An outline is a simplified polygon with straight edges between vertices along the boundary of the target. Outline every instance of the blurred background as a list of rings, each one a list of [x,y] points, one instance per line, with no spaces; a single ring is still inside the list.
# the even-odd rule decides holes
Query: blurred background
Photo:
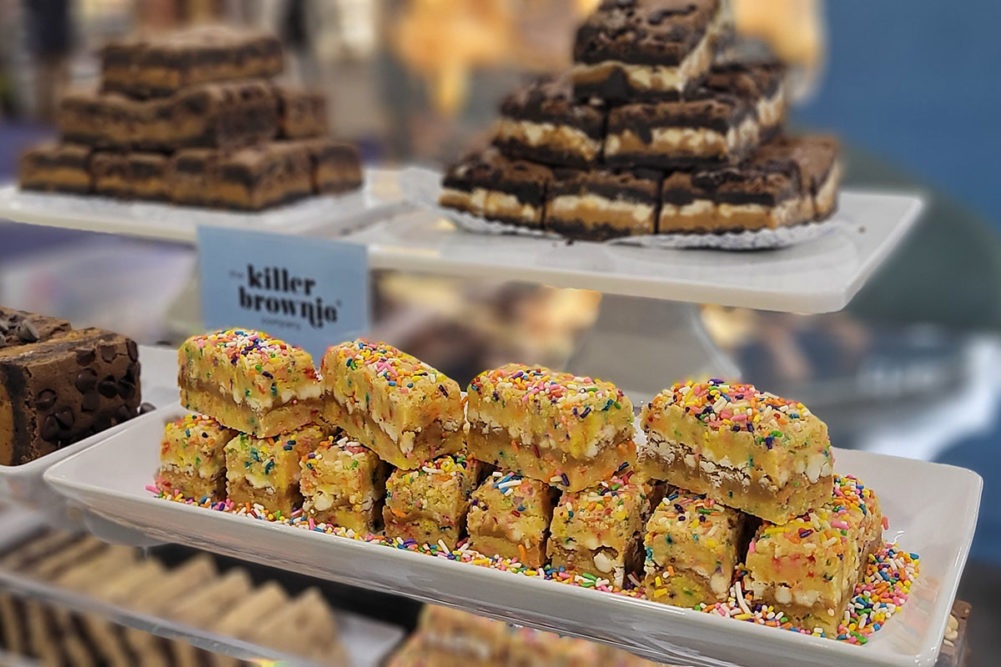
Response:
[[[995,38],[1001,6],[992,0],[969,0],[956,6],[928,0],[879,4],[862,0],[735,0],[742,49],[776,54],[793,68],[796,98],[793,125],[836,132],[843,140],[847,183],[854,187],[903,189],[925,193],[928,204],[918,228],[843,313],[811,317],[715,307],[673,310],[672,304],[605,298],[597,293],[491,281],[461,281],[385,271],[375,278],[375,333],[465,381],[483,368],[514,359],[567,367],[594,353],[593,333],[604,306],[626,319],[653,311],[688,319],[755,385],[801,399],[830,424],[835,444],[974,468],[986,480],[980,521],[961,596],[973,603],[974,663],[985,664],[1001,645],[991,629],[1001,623],[1001,431],[997,416],[1001,385],[1001,188],[997,187],[1001,137],[996,118],[1001,99],[1001,79],[991,68],[1001,61],[1001,42]],[[53,132],[52,119],[60,94],[70,86],[95,85],[99,72],[97,49],[107,39],[140,29],[155,30],[218,21],[269,27],[282,36],[290,56],[287,77],[327,92],[334,134],[358,143],[368,163],[389,167],[415,162],[435,165],[456,157],[470,140],[487,133],[499,99],[521,80],[569,65],[574,25],[598,3],[589,0],[0,0],[0,175],[12,178],[20,150]],[[0,223],[0,303],[115,329],[146,343],[176,342],[199,326],[189,282],[195,261],[192,247]],[[650,330],[651,341],[667,347],[673,343]],[[663,377],[659,387],[679,378]]]

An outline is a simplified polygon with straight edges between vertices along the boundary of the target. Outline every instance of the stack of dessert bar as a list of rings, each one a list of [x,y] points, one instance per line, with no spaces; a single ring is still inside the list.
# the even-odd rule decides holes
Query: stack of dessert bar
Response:
[[[310,664],[347,665],[335,614],[319,590],[311,588],[293,597],[274,581],[256,585],[247,571],[236,567],[222,573],[209,555],[198,555],[171,566],[134,548],[104,543],[92,537],[50,532],[38,535],[0,556],[0,568],[24,579],[46,584],[51,588],[81,594],[123,610],[149,615],[309,660]],[[49,664],[179,664],[236,664],[236,660],[209,654],[182,641],[157,637],[142,631],[117,625],[97,614],[75,612],[8,594],[0,597],[0,636],[7,651],[37,657]]]
[[[503,101],[491,148],[474,151],[449,168],[444,178],[440,204],[492,220],[559,233],[567,237],[598,240],[625,236],[676,233],[709,233],[769,229],[827,219],[835,211],[838,185],[837,143],[827,136],[783,136],[786,105],[783,67],[771,62],[732,62],[723,56],[733,36],[727,0],[605,0],[577,32],[572,71],[532,83]]]
[[[278,38],[267,33],[217,26],[203,26],[180,32],[129,38],[107,44],[102,52],[102,83],[100,91],[70,92],[61,102],[57,121],[62,139],[33,148],[22,155],[21,188],[109,196],[123,199],[160,200],[179,204],[243,210],[258,210],[318,193],[339,193],[360,187],[362,178],[357,150],[329,137],[326,100],[322,93],[279,84],[270,79],[283,71],[283,52]]]
[[[168,425],[161,453],[159,488],[172,498],[228,500],[259,515],[343,528],[348,536],[378,534],[396,546],[427,545],[437,554],[469,549],[502,562],[590,580],[592,586],[642,589],[648,599],[677,606],[705,608],[747,591],[756,603],[772,606],[797,627],[835,635],[873,552],[882,547],[883,518],[875,495],[855,478],[835,475],[826,426],[803,405],[745,385],[720,381],[678,383],[644,406],[640,422],[645,438],[638,438],[632,403],[613,383],[523,364],[507,364],[474,377],[463,398],[458,384],[431,366],[387,344],[358,339],[328,348],[318,377],[307,353],[256,332],[234,330],[193,337],[180,348],[182,401],[207,416],[188,416]]]
[[[137,343],[125,336],[98,328],[72,329],[68,321],[0,306],[0,465],[19,465],[30,461],[136,416],[141,404],[140,368]]]
[[[387,661],[386,667],[500,667],[517,665],[521,667],[653,667],[654,663],[621,650],[594,642],[516,626],[482,617],[464,611],[427,604],[422,610],[416,630],[408,639]]]

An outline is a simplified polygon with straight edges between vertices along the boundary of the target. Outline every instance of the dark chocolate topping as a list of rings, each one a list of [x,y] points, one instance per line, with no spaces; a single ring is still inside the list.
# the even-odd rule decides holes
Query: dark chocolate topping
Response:
[[[550,187],[550,196],[595,194],[609,199],[626,199],[643,203],[656,203],[659,199],[661,173],[652,170],[638,169],[629,170],[561,171],[558,178]]]
[[[629,129],[647,144],[652,141],[652,128],[668,127],[705,128],[724,134],[732,128],[737,126],[754,113],[753,107],[734,95],[714,91],[713,95],[705,99],[641,104],[630,104],[614,109],[609,115],[608,134],[616,134]]]
[[[704,84],[704,90],[695,94],[711,95],[721,91],[736,95],[752,104],[756,104],[760,99],[775,96],[786,77],[786,67],[776,62],[761,62],[759,63],[731,63],[714,66]]]
[[[719,10],[719,0],[605,0],[578,30],[574,51],[574,61],[582,63],[597,63],[609,60],[638,64],[676,66],[696,47]]]
[[[575,102],[572,83],[568,75],[559,77],[544,77],[518,90],[503,101],[500,108],[502,115],[516,121],[527,121],[569,126],[580,130],[594,139],[602,139],[605,112],[601,107],[589,104]]]
[[[493,147],[483,151],[472,153],[448,170],[443,180],[443,187],[464,191],[469,191],[478,188],[500,191],[513,195],[523,202],[534,205],[541,205],[545,199],[546,188],[553,177],[553,173],[548,167],[520,160],[509,160]]]

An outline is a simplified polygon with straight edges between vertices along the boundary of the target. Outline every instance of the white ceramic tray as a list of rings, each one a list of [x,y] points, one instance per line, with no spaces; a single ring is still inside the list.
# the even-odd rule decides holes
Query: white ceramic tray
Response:
[[[183,413],[180,409],[148,414],[132,422],[129,428],[47,470],[44,478],[63,495],[103,518],[151,536],[336,581],[458,607],[516,623],[614,644],[658,661],[690,665],[749,664],[796,665],[934,665],[976,524],[982,481],[974,472],[954,467],[838,449],[836,469],[859,476],[879,493],[883,509],[891,522],[885,538],[921,555],[921,573],[903,610],[860,647],[645,601],[528,577],[158,499],[146,490],[156,470],[163,422]]]
[[[36,581],[18,574],[0,570],[0,586],[21,595],[55,604],[79,612],[96,614],[117,623],[142,630],[159,636],[183,640],[199,648],[247,660],[276,660],[286,664],[302,664],[301,660],[252,643],[227,637],[172,621],[133,611],[121,606],[104,602],[45,582]],[[355,667],[378,667],[405,635],[402,628],[372,620],[362,616],[336,611],[340,638],[349,658],[349,664]],[[26,539],[38,530],[39,520],[27,511],[13,510],[0,514],[0,549],[12,546]],[[0,664],[8,665],[0,654]]]
[[[462,277],[535,282],[554,286],[593,289],[604,293],[800,313],[821,313],[841,310],[905,236],[923,208],[923,199],[912,194],[847,190],[840,194],[839,211],[831,232],[794,246],[775,250],[733,252],[710,250],[650,248],[521,236],[471,233],[433,211],[419,210],[347,235],[344,239],[368,245],[371,268],[405,271],[416,271]]]
[[[336,235],[389,217],[408,207],[382,171],[366,170],[364,186],[360,191],[341,195],[315,196],[258,213],[247,213],[178,206],[158,202],[122,201],[107,197],[21,191],[16,184],[0,185],[0,218],[22,223],[190,243],[195,242],[197,226],[244,228],[290,234],[308,234],[323,230],[326,234]]]
[[[10,501],[43,510],[47,518],[54,523],[63,523],[66,508],[62,498],[43,482],[42,475],[48,467],[126,428],[132,422],[126,422],[30,462],[17,466],[0,466],[0,500]],[[176,377],[177,358],[175,349],[139,346],[140,378],[142,389],[143,401],[151,403],[159,408],[175,406],[179,400]]]

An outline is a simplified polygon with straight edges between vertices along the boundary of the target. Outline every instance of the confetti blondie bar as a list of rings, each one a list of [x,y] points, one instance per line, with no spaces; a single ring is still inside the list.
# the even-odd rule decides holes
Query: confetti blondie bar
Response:
[[[157,475],[157,484],[160,489],[171,494],[180,493],[183,497],[199,499],[205,497],[220,501],[226,497],[226,476],[225,445],[238,435],[236,431],[226,428],[210,417],[194,414],[189,414],[166,424],[160,451],[160,466]]]
[[[375,453],[347,437],[330,436],[313,451],[306,454],[300,461],[300,489],[304,499],[303,509],[306,515],[317,522],[323,522],[351,529],[360,534],[372,533],[381,525],[383,500],[389,467]]]
[[[662,392],[643,408],[641,420],[651,458],[648,468],[652,475],[681,489],[703,494],[725,505],[776,523],[783,523],[827,501],[831,492],[833,476],[833,460],[826,426],[801,403],[760,391],[751,385],[712,380],[707,383],[679,383]]]
[[[554,489],[546,483],[512,473],[498,471],[491,474],[473,494],[467,521],[470,547],[485,555],[519,560],[524,566],[536,568],[543,566],[547,562],[546,545],[549,526],[552,518]]]

